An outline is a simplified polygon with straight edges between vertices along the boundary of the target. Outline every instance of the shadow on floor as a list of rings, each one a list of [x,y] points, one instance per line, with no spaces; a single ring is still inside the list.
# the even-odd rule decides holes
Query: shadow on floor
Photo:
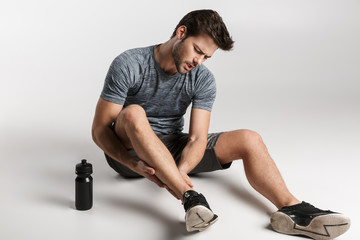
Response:
[[[217,184],[221,186],[219,187],[225,188],[232,194],[238,198],[242,201],[247,203],[250,206],[264,213],[270,217],[270,215],[275,211],[261,201],[255,196],[252,193],[245,189],[243,185],[239,179],[235,182],[229,178],[225,176],[214,176],[208,173],[204,174],[198,174],[191,177],[194,178],[206,178],[207,180],[212,182],[212,184]]]
[[[99,198],[99,201],[103,201],[107,205],[113,206],[116,211],[122,211],[125,209],[129,211],[135,212],[139,212],[143,215],[148,215],[153,220],[161,222],[164,226],[167,231],[164,235],[163,240],[172,240],[181,239],[185,237],[189,237],[198,233],[196,232],[192,232],[190,233],[186,231],[185,225],[185,221],[180,221],[175,218],[173,218],[171,213],[168,214],[164,211],[160,211],[147,204],[145,200],[138,201],[133,199],[127,199],[116,196],[109,195],[107,196],[103,196]]]

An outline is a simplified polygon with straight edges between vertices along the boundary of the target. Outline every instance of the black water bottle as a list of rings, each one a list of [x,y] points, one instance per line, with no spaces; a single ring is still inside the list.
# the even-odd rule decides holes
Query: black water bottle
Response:
[[[79,210],[87,210],[92,208],[93,202],[93,179],[91,175],[93,171],[92,170],[92,164],[88,163],[84,158],[80,163],[76,165],[76,169],[75,174],[76,172],[77,176],[75,180],[75,201],[76,209]]]

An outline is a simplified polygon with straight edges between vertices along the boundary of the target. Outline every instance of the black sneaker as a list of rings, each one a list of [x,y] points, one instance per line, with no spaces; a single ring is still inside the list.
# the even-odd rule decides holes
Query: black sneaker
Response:
[[[317,208],[306,202],[304,202],[292,206],[284,207],[271,215],[271,224],[274,230],[281,233],[296,235],[305,235],[317,240],[323,240],[332,239],[346,232],[350,226],[350,219],[342,214],[333,212],[328,210],[325,211]]]
[[[204,196],[192,190],[190,190],[185,192],[183,196],[184,208],[186,212],[185,219],[186,224],[186,228],[188,232],[195,231],[202,231],[206,229],[218,220],[218,216],[212,212]]]

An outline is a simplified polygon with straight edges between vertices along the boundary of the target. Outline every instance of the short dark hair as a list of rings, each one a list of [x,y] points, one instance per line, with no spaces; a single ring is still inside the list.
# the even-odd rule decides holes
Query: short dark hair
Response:
[[[183,17],[178,24],[175,29],[171,37],[172,38],[176,35],[176,31],[179,27],[184,25],[187,29],[187,33],[186,37],[197,36],[204,33],[210,36],[214,41],[217,46],[221,49],[227,51],[232,49],[234,41],[232,39],[220,15],[214,10],[205,9],[203,10],[197,10],[190,12]]]

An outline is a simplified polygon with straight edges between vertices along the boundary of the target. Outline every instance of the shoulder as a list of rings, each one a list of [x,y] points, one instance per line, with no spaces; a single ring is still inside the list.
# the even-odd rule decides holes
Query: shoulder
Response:
[[[149,47],[136,48],[130,49],[125,51],[119,55],[114,59],[113,63],[118,64],[128,65],[133,64],[138,64],[142,65],[148,63],[151,59],[153,54],[153,50],[155,46],[147,46]]]
[[[210,70],[204,65],[201,65],[192,70],[194,71],[192,73],[192,74],[195,79],[197,80],[201,79],[214,81],[215,80],[214,76]]]
[[[142,73],[148,68],[153,65],[153,53],[155,46],[148,46],[150,47],[135,48],[127,50],[122,53],[115,58],[111,64],[110,69],[112,72],[116,72],[124,74],[128,76],[137,76]]]
[[[201,66],[198,66],[194,69],[191,72],[191,76],[192,80],[195,84],[195,86],[208,85],[215,85],[215,78],[212,72],[204,65],[199,65]]]

